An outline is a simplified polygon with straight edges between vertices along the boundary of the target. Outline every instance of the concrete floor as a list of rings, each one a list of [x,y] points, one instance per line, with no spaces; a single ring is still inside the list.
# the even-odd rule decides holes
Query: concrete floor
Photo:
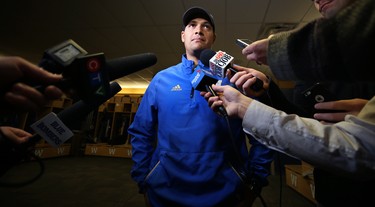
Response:
[[[132,181],[130,177],[131,159],[127,158],[98,157],[94,156],[69,157],[52,158],[43,160],[44,168],[44,172],[41,177],[32,183],[22,187],[0,187],[0,206],[7,207],[17,207],[22,206],[31,207],[35,206],[42,207],[78,206],[81,207],[91,206],[110,207],[144,207],[143,195],[138,194],[136,183]],[[267,207],[314,207],[314,204],[286,185],[284,176],[278,173],[269,177],[270,184],[263,189],[262,196],[265,201]],[[0,182],[20,183],[25,182],[36,176],[41,170],[37,162],[22,164],[13,168],[0,178]],[[258,198],[252,207],[265,207]]]

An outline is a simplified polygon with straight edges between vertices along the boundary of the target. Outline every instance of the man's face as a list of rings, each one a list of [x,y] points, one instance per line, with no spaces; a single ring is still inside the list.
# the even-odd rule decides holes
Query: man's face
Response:
[[[313,0],[316,8],[322,15],[325,18],[331,18],[347,6],[355,1],[356,0]]]
[[[186,51],[186,53],[192,55],[196,54],[197,51],[201,51],[204,49],[211,48],[215,40],[215,33],[214,33],[212,25],[206,20],[201,18],[198,18],[191,20],[187,26],[186,26],[184,31],[181,32],[181,39],[184,44]]]

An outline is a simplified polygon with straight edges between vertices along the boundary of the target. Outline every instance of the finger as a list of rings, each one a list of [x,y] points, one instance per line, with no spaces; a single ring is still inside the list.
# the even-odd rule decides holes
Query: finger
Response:
[[[254,77],[253,75],[248,73],[248,74],[243,75],[240,77],[238,79],[235,83],[235,84],[237,87],[238,88],[243,90],[247,88],[244,88],[244,84],[249,80],[250,80]]]
[[[223,86],[215,85],[216,84],[212,85],[213,90],[219,93],[222,93],[223,92],[225,87],[226,87],[228,86]]]
[[[51,85],[45,88],[44,94],[47,99],[52,100],[60,98],[63,94],[62,90],[55,86]]]
[[[216,101],[215,101],[211,104],[211,108],[215,111],[218,111],[218,108],[223,105],[223,101],[219,100]]]
[[[35,89],[34,88],[22,83],[17,83],[13,85],[10,91],[13,95],[17,95],[21,97],[25,97],[29,102],[32,102],[36,104],[37,105],[42,106],[47,103],[47,101],[42,93]]]
[[[27,80],[32,80],[36,82],[47,83],[51,83],[59,81],[62,77],[62,75],[60,74],[55,74],[51,73],[24,59],[21,59],[18,65],[19,69],[24,73],[24,78],[29,79]]]
[[[337,122],[342,121],[344,120],[346,115],[348,114],[346,113],[339,112],[337,113],[315,113],[314,116],[315,119],[324,121],[329,122]]]
[[[23,137],[28,138],[32,136],[32,134],[28,132],[18,128],[14,128],[12,129],[15,134],[20,137]]]
[[[13,107],[11,108],[16,108],[17,110],[24,111],[36,111],[38,110],[38,106],[34,103],[30,101],[25,97],[17,94],[11,93],[13,92],[9,92],[5,94],[4,99],[7,102]]]
[[[238,65],[234,64],[231,66],[238,71],[247,71],[248,72],[249,71],[248,68]]]
[[[252,90],[251,87],[256,81],[256,77],[253,76],[249,78],[243,83],[243,90],[248,90],[248,89]]]
[[[315,110],[316,109],[332,109],[333,105],[333,103],[331,102],[321,102],[314,105]]]
[[[209,106],[210,106],[216,102],[220,100],[218,96],[212,96],[208,98],[208,102]]]

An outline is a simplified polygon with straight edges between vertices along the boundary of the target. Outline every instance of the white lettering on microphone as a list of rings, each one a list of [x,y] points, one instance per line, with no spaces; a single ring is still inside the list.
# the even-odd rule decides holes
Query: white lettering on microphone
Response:
[[[57,116],[55,113],[51,112],[44,117],[33,124],[31,126],[32,129],[44,139],[51,145],[55,147],[57,147],[62,144],[68,139],[73,136],[73,132],[67,127],[65,125]]]
[[[46,136],[49,136],[47,137],[55,143],[53,144],[59,145],[61,144],[61,140],[59,139],[57,135],[56,135],[42,122],[40,123],[36,126],[36,127],[40,129],[42,131],[43,131]]]

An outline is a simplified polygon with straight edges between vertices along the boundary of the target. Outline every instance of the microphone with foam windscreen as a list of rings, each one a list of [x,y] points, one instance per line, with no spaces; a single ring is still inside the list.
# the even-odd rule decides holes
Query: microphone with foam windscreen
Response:
[[[157,58],[155,54],[153,53],[142,53],[140,54],[132,55],[109,60],[107,62],[107,68],[108,72],[109,80],[115,80],[122,77],[139,71],[148,67],[152,66],[157,63]]]
[[[114,80],[154,65],[157,61],[155,54],[151,53],[142,53],[134,55],[117,58],[103,62],[84,62],[92,67],[84,68],[76,68],[80,65],[73,64],[76,60],[88,56],[88,52],[79,45],[71,39],[65,41],[48,49],[44,52],[43,56],[39,64],[39,66],[48,71],[59,74],[72,73],[66,76],[74,76],[78,71],[83,70],[92,70],[93,67],[106,66],[108,75],[110,81]]]
[[[118,58],[111,60],[106,60],[103,53],[90,54],[74,41],[70,39],[50,48],[45,51],[39,65],[42,68],[53,73],[62,74],[63,78],[62,81],[52,84],[63,90],[63,91],[78,95],[79,99],[89,102],[101,97],[105,97],[108,92],[109,94],[109,82],[122,77],[154,65],[157,59],[154,53],[145,53]],[[25,82],[43,93],[45,89],[45,85],[39,85],[40,83]],[[23,82],[22,80],[18,80],[18,82]]]
[[[70,106],[58,113],[53,117],[54,113],[50,113],[45,117],[33,124],[32,127],[37,133],[37,135],[35,135],[28,141],[27,145],[30,146],[34,144],[38,141],[43,137],[47,142],[53,146],[57,146],[65,142],[65,136],[64,132],[68,133],[69,129],[65,129],[76,125],[76,124],[81,122],[87,115],[106,101],[115,95],[121,90],[121,86],[116,82],[112,82],[110,85],[110,93],[103,97],[97,99],[88,103],[82,100],[76,102]]]
[[[231,68],[234,60],[234,57],[230,55],[225,52],[221,51],[216,52],[209,49],[206,49],[201,52],[200,59],[202,63],[206,66],[208,66],[213,73],[215,75],[221,78],[224,78],[226,74],[227,69]]]
[[[234,61],[234,57],[225,52],[221,51],[216,52],[212,50],[208,49],[206,49],[202,51],[200,56],[200,60],[205,66],[209,67],[213,74],[218,77],[223,78],[224,78],[228,69],[229,69],[234,73],[239,72],[232,67]],[[263,81],[258,78],[256,78],[256,82],[252,85],[250,86],[252,90],[256,91],[260,91],[263,87]]]
[[[217,96],[216,92],[212,89],[212,85],[217,83],[217,82],[221,80],[221,79],[213,74],[212,74],[210,70],[201,69],[197,68],[199,69],[195,69],[191,77],[191,83],[194,89],[199,91],[203,91],[212,92],[210,93],[214,96]],[[219,113],[224,116],[228,116],[227,115],[226,109],[222,106],[221,106],[217,109],[219,109]]]
[[[128,56],[107,60],[106,61],[103,53],[99,53],[95,54],[87,55],[77,57],[65,67],[62,72],[63,78],[61,82],[54,84],[62,90],[68,90],[73,89],[78,94],[79,98],[87,102],[89,102],[106,95],[109,91],[109,82],[130,74],[134,73],[151,66],[157,62],[157,58],[155,54],[151,53],[144,53]],[[43,67],[49,71],[50,67],[57,64],[47,64]],[[37,86],[36,88],[41,91],[44,91],[44,86]]]
[[[195,69],[191,77],[191,83],[194,89],[200,91],[207,91],[206,85],[207,87],[207,85],[211,86],[212,84],[216,84],[220,79],[212,74],[211,71],[203,69],[197,68],[199,69]]]
[[[43,138],[50,144],[56,147],[62,144],[73,135],[69,128],[80,122],[87,117],[87,115],[102,104],[107,100],[115,95],[121,90],[121,86],[116,82],[112,82],[110,85],[110,92],[107,96],[88,103],[81,100],[68,107],[57,114],[51,113],[47,115],[48,119],[43,118],[35,123],[38,133],[34,134],[25,144],[15,144],[7,139],[1,140],[0,149],[0,162],[2,163],[0,166],[0,175],[1,175],[13,166],[23,160],[27,160],[32,147]]]

